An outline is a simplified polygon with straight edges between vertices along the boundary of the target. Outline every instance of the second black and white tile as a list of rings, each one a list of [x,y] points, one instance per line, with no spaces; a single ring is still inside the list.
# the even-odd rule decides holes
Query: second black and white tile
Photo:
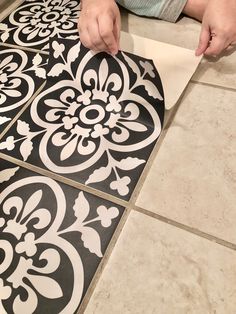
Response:
[[[0,133],[30,99],[46,79],[46,71],[45,66],[46,66],[48,57],[46,55],[15,49],[0,46]]]
[[[0,250],[1,254],[0,281],[1,298],[0,307],[0,313],[23,313],[27,308],[27,313],[49,313],[53,314],[62,313],[75,313],[91,281],[122,215],[125,209],[112,203],[89,194],[17,166],[4,160],[0,159]]]

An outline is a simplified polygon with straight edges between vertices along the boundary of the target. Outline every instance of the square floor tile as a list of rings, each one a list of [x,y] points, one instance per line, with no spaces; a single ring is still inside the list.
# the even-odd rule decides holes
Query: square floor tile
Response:
[[[157,313],[164,314],[168,313],[175,314],[189,313],[194,314],[205,314],[222,313],[234,314],[236,306],[236,267],[236,252],[177,228],[136,212],[131,213],[113,251],[84,313],[89,314],[134,314],[152,314]]]
[[[0,159],[0,276],[1,301],[0,308],[0,313],[22,313],[22,312],[43,314],[48,313],[74,313],[78,307],[99,264],[114,231],[120,219],[124,209],[112,203],[57,182],[47,177],[42,176],[27,170]]]
[[[61,0],[57,1],[53,0],[44,0],[40,1],[34,0],[26,0],[6,18],[0,23],[0,40],[5,43],[15,44],[15,45],[43,50],[48,49],[48,42],[50,37],[55,37],[59,38],[64,37],[78,37],[77,23],[80,10],[80,0],[75,0],[71,1],[67,0]]]
[[[24,113],[3,139],[0,145],[0,150],[15,157],[44,168],[119,197],[129,199],[161,131],[164,117],[164,105],[162,85],[158,74],[152,61],[130,54],[120,52],[115,58],[103,53],[95,54],[80,45],[80,42],[68,41],[53,41],[49,61],[47,86]]]
[[[167,132],[166,136],[145,181],[137,200],[136,205],[161,215],[205,232],[230,242],[236,243],[236,232],[235,228],[236,216],[236,133],[235,114],[236,92],[191,83],[173,121]]]
[[[46,78],[46,72],[45,68],[47,61],[47,56],[21,50],[8,48],[0,46],[0,133],[30,99],[34,94]]]

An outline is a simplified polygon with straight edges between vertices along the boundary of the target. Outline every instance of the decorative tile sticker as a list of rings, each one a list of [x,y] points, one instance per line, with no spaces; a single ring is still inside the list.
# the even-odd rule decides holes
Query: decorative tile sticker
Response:
[[[85,48],[79,42],[60,40],[62,41],[53,40],[48,69],[48,82],[42,93],[36,97],[31,106],[20,118],[17,123],[4,138],[0,144],[0,150],[13,156],[85,184],[128,200],[162,129],[164,114],[163,92],[160,78],[151,60],[147,60],[121,51],[115,58],[104,53],[93,53]]]
[[[0,160],[0,261],[0,314],[13,313],[17,314],[28,313],[56,314],[60,313],[73,314],[78,307],[99,264],[114,231],[120,219],[124,209],[112,203],[57,182],[47,177],[41,176],[25,169],[17,167],[3,160]]]
[[[15,44],[19,46],[40,49],[48,49],[48,41],[50,37],[56,37],[60,38],[64,37],[71,38],[78,38],[77,24],[80,10],[80,1],[76,0],[27,0],[14,11],[5,19],[0,24],[0,38],[2,42],[7,43]]]
[[[47,57],[43,55],[27,52],[17,49],[11,49],[0,47],[0,133],[3,129],[27,102],[33,95],[46,78],[46,73],[45,66],[47,62]]]

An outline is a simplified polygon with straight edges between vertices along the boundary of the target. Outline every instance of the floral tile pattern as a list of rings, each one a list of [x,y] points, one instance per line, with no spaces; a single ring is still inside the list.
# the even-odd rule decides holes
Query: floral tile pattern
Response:
[[[43,55],[27,52],[17,49],[11,49],[0,47],[0,133],[11,120],[27,102],[33,95],[46,78],[46,73],[45,66],[47,62],[47,57]]]
[[[104,253],[112,235],[123,212],[123,208],[112,203],[57,182],[47,177],[41,176],[30,171],[18,167],[4,160],[0,160],[0,286],[0,313],[48,313],[52,314],[63,313],[71,314],[75,312],[85,292]]]
[[[80,42],[60,40],[53,40],[47,72],[48,80],[43,92],[35,98],[31,106],[20,118],[15,125],[0,143],[0,150],[38,166],[114,195],[125,199],[129,199],[153,147],[161,132],[164,115],[164,105],[162,85],[158,74],[152,62],[148,60],[126,53],[120,52],[115,58],[103,53],[92,53],[82,46]]]
[[[0,24],[0,36],[1,42],[15,44],[19,46],[40,49],[48,49],[48,41],[50,37],[66,38],[78,38],[77,22],[80,10],[79,0],[26,0],[22,4],[5,19]]]

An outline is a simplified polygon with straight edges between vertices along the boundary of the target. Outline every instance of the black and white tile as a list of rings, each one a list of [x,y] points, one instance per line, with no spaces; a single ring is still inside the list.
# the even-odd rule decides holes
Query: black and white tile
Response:
[[[38,166],[114,195],[125,199],[129,199],[161,131],[164,117],[164,107],[163,92],[161,81],[152,61],[137,56],[122,52],[113,57],[103,53],[93,53],[82,46],[79,42],[60,40],[53,40],[49,59],[48,76],[47,84],[42,92],[36,97],[31,106],[21,117],[5,137],[0,144],[0,151]]]
[[[19,46],[46,50],[48,47],[48,41],[50,37],[56,37],[78,38],[77,24],[80,10],[80,1],[76,0],[25,0],[22,4],[5,19],[0,24],[0,42],[14,44]]]
[[[44,81],[46,78],[46,73],[45,66],[47,62],[47,56],[24,51],[17,49],[12,49],[0,46],[0,133],[14,117],[19,111],[29,100]]]
[[[52,314],[62,313],[71,314],[76,311],[100,262],[112,235],[122,215],[124,209],[112,203],[55,181],[22,168],[0,159],[0,314],[13,313],[17,314],[28,313],[48,313]]]

